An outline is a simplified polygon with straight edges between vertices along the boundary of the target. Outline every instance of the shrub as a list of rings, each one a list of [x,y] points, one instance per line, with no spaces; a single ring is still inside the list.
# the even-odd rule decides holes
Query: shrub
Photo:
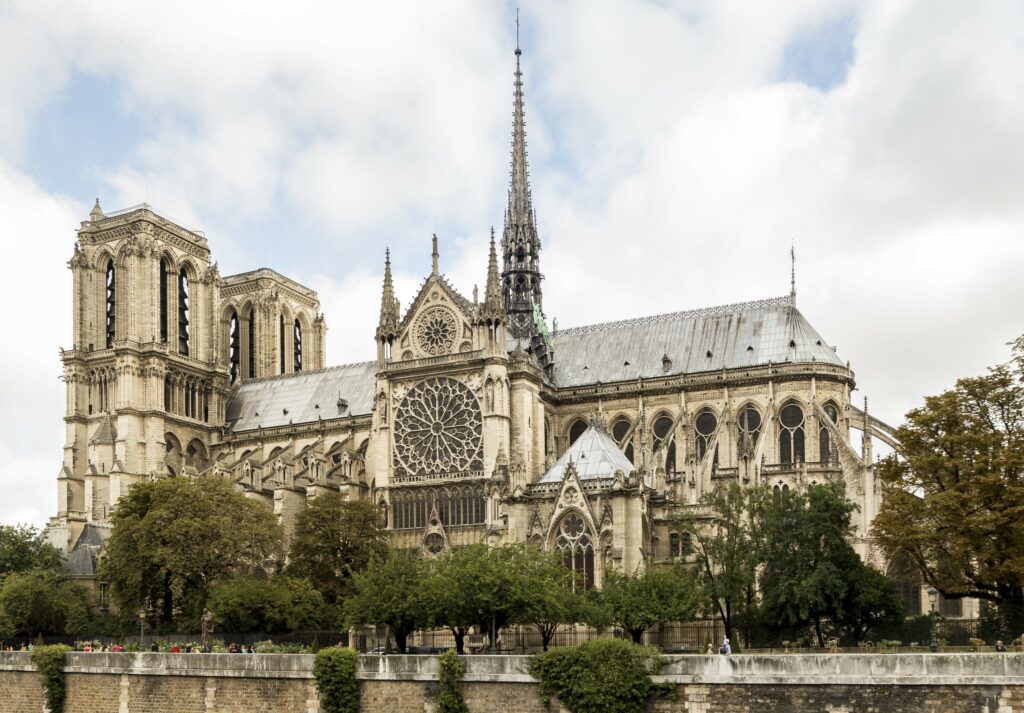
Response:
[[[440,673],[439,678],[439,694],[437,698],[437,713],[468,713],[468,708],[459,689],[459,681],[465,673],[467,667],[454,650],[448,650],[439,656]]]
[[[65,652],[72,650],[67,646],[59,644],[47,646],[35,646],[30,654],[30,660],[32,664],[42,675],[47,708],[52,713],[62,713],[66,694],[64,672]]]
[[[642,713],[648,698],[659,689],[652,681],[648,672],[649,663],[658,669],[662,662],[655,650],[618,639],[599,639],[573,647],[560,648],[536,656],[530,664],[530,674],[541,681],[540,694],[545,705],[549,705],[551,695],[556,695],[561,703],[572,713]]]
[[[314,675],[319,693],[321,712],[326,713],[359,713],[359,702],[357,682],[355,677],[357,653],[353,648],[327,647],[317,652],[314,667]]]

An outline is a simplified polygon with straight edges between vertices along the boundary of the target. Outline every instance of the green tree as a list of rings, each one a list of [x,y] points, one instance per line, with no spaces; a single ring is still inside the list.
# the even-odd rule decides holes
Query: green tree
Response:
[[[924,580],[948,598],[974,597],[996,605],[1009,631],[1024,632],[1024,520],[1020,516],[1024,509],[1024,336],[1015,342],[1010,362],[991,368],[985,376],[959,379],[951,390],[925,399],[924,405],[910,411],[896,435],[901,445],[900,453],[882,461],[880,475],[886,494],[872,531],[890,561],[906,556],[920,572]]]
[[[59,570],[64,562],[61,552],[44,540],[42,533],[34,527],[26,525],[0,525],[0,580],[6,574],[36,570]]]
[[[365,570],[353,573],[352,580],[355,594],[346,601],[344,607],[346,618],[351,625],[387,625],[390,629],[400,653],[406,653],[408,635],[428,622],[429,614],[424,586],[428,571],[426,565],[414,552],[403,549],[391,549],[383,556],[374,556]]]
[[[282,552],[282,531],[273,514],[260,503],[248,499],[225,480],[214,477],[171,478],[134,485],[120,500],[111,518],[114,527],[101,566],[101,575],[111,582],[111,591],[122,611],[136,611],[143,607],[160,611],[160,620],[166,626],[173,625],[176,615],[195,620],[211,586],[236,575],[263,572]]]
[[[904,620],[906,606],[893,581],[871,566],[864,563],[858,555],[851,551],[844,575],[846,590],[843,601],[835,615],[835,623],[843,634],[854,644],[868,639],[870,632],[895,627]]]
[[[820,645],[825,645],[822,621],[840,611],[847,593],[848,585],[845,574],[851,558],[856,556],[846,538],[852,534],[851,516],[856,506],[846,499],[841,483],[809,486],[803,493],[789,492],[771,498],[764,510],[764,566],[761,583],[762,595],[762,612],[768,622],[777,626],[793,628],[813,624]]]
[[[269,580],[246,577],[234,578],[213,586],[206,606],[214,612],[221,628],[231,632],[259,631],[274,633],[321,627],[325,599],[307,580],[281,576]]]
[[[0,585],[0,637],[26,636],[31,638],[41,634],[73,635],[83,633],[88,627],[89,594],[84,588],[71,582],[62,573],[35,570],[30,572],[19,572],[8,575]]]
[[[610,624],[618,626],[628,633],[634,643],[639,644],[644,632],[653,627],[672,621],[687,621],[692,619],[701,607],[703,592],[693,572],[673,566],[638,569],[632,576],[610,567],[605,573],[604,587],[600,590],[591,590],[590,597],[596,605],[587,611],[589,623],[600,629]]]
[[[757,570],[763,554],[763,529],[760,521],[770,492],[764,487],[742,487],[735,483],[703,495],[698,510],[685,513],[676,518],[675,524],[683,532],[688,534],[697,562],[698,576],[713,612],[722,620],[727,638],[733,639],[736,620],[749,619],[756,606],[757,586]]]
[[[373,556],[382,556],[387,550],[388,534],[382,526],[378,509],[369,501],[349,501],[334,492],[318,495],[297,518],[290,549],[289,573],[308,578],[329,604],[338,604],[352,593],[351,579],[353,574],[364,570]]]

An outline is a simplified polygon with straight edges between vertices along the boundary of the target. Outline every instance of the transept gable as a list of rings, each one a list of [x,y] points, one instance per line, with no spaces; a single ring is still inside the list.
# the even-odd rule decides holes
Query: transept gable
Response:
[[[584,490],[574,463],[570,459],[564,473],[563,478],[548,525],[546,540],[550,547],[557,535],[559,523],[569,514],[573,512],[577,513],[590,533],[596,535],[599,531],[593,510]]]
[[[456,291],[444,277],[438,274],[432,274],[426,280],[399,325],[397,357],[402,360],[471,351],[473,347],[472,323],[476,309],[472,303]]]

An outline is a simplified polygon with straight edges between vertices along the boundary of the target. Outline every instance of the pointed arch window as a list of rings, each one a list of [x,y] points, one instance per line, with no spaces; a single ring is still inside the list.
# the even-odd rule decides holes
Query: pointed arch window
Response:
[[[579,438],[587,429],[587,423],[579,418],[571,426],[569,430],[569,444],[570,446],[576,442]]]
[[[178,351],[183,355],[188,356],[190,352],[190,337],[189,333],[190,317],[190,282],[186,271],[183,267],[179,273],[178,310]]]
[[[240,345],[239,322],[237,312],[232,312],[229,322],[229,363],[230,383],[234,384],[238,379],[239,375],[240,353]]]
[[[804,415],[802,408],[796,402],[790,402],[784,406],[780,413],[779,458],[779,462],[783,464],[803,463],[805,459],[804,444],[805,446]]]
[[[696,447],[697,459],[702,462],[705,458],[718,425],[717,418],[713,412],[706,410],[698,415],[695,423]],[[718,459],[718,449],[716,444],[713,456],[713,465],[717,465]]]
[[[676,472],[676,451],[674,439],[669,442],[673,425],[673,419],[666,415],[662,415],[657,418],[654,423],[652,428],[655,440],[655,450],[659,451],[666,450],[665,457],[665,472],[667,476]]]
[[[251,310],[247,320],[247,361],[248,370],[247,375],[250,379],[256,377],[255,361],[255,315]]]
[[[159,285],[159,319],[160,341],[165,344],[168,340],[168,266],[166,258],[162,258],[160,262]]]
[[[302,357],[303,357],[302,350],[302,327],[300,322],[297,318],[294,322],[293,362],[293,372],[301,372],[303,364]]]
[[[630,430],[631,424],[628,418],[621,417],[613,423],[612,430],[612,434],[615,441],[622,447],[625,439]],[[623,452],[632,464],[634,461],[634,448],[631,441],[624,447]]]
[[[761,428],[761,417],[758,411],[752,406],[748,405],[741,410],[738,421],[738,451],[741,457],[749,458],[753,456]]]
[[[280,374],[284,374],[286,361],[285,356],[285,324],[284,315],[279,315],[279,364]]]
[[[831,433],[823,422],[819,430],[819,459],[821,463],[830,463],[834,464],[838,462],[838,450],[833,442]],[[838,423],[838,410],[834,403],[830,401],[825,404],[823,408],[826,415],[834,425]]]
[[[591,588],[595,585],[594,570],[594,547],[592,538],[581,515],[577,512],[568,512],[558,524],[555,547],[562,555],[564,565],[573,572],[573,591],[583,591]]]
[[[108,261],[105,279],[105,343],[107,349],[112,348],[116,332],[116,273],[113,261],[112,259]]]

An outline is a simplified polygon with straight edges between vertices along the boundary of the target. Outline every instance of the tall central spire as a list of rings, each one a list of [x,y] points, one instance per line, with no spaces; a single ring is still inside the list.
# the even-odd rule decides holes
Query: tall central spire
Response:
[[[521,339],[531,339],[536,333],[534,315],[542,309],[541,274],[539,268],[540,241],[536,230],[536,219],[532,204],[527,159],[522,73],[520,64],[522,53],[517,41],[514,81],[514,101],[510,184],[502,238],[503,263],[502,282],[511,335]]]

